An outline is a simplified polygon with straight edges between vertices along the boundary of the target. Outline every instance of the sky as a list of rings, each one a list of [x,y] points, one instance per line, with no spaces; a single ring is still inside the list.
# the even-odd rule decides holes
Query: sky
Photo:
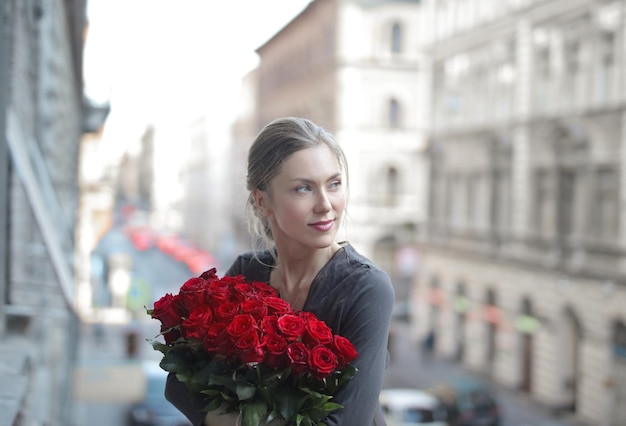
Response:
[[[88,0],[88,14],[89,26],[84,55],[85,94],[95,103],[110,103],[111,111],[107,125],[113,129],[117,141],[131,137],[145,128],[145,123],[164,120],[185,121],[206,113],[217,123],[225,123],[232,119],[239,96],[241,78],[257,65],[258,57],[254,51],[307,6],[310,0],[232,0],[224,1],[200,0]]]

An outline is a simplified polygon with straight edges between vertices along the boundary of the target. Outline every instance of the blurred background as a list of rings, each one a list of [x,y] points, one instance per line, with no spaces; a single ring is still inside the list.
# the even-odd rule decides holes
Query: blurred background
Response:
[[[146,340],[156,337],[159,327],[144,311],[167,292],[176,292],[185,280],[215,266],[221,276],[237,253],[251,248],[244,216],[246,151],[259,130],[272,119],[288,115],[308,117],[334,133],[347,154],[350,167],[350,213],[340,235],[391,274],[397,298],[389,345],[391,356],[384,389],[402,388],[413,402],[401,407],[397,393],[384,394],[389,423],[536,426],[543,425],[626,426],[626,211],[622,209],[626,195],[626,0],[231,0],[227,2],[143,0],[0,0],[0,414],[0,425],[185,425],[162,399],[163,375],[157,367],[159,355]],[[411,391],[438,396],[435,403]]]

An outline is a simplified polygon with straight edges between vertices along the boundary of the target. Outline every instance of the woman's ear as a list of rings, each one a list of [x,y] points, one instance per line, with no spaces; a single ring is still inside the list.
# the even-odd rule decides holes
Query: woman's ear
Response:
[[[255,189],[252,194],[256,210],[264,216],[267,216],[268,212],[267,203],[268,205],[267,193],[259,189]]]

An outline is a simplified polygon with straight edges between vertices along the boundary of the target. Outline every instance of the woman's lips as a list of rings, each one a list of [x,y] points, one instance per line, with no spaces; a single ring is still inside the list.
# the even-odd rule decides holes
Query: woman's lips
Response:
[[[329,231],[332,227],[334,223],[334,220],[330,220],[326,221],[322,221],[310,224],[311,227],[319,231],[324,232]]]

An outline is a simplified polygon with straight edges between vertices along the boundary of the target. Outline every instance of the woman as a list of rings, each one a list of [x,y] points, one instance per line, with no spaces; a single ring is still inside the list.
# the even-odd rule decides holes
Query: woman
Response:
[[[350,244],[334,241],[346,208],[347,165],[344,154],[332,135],[307,119],[289,117],[272,121],[258,135],[249,151],[247,185],[250,192],[248,205],[253,234],[268,243],[268,249],[240,255],[224,275],[242,275],[249,280],[267,282],[296,310],[310,311],[323,321],[337,334],[344,336],[353,343],[360,355],[353,364],[359,372],[333,399],[344,407],[333,412],[326,418],[326,425],[364,426],[385,424],[378,400],[388,356],[387,342],[394,298],[393,288],[388,275],[359,253]],[[236,424],[236,416],[202,412],[202,399],[190,398],[186,386],[170,375],[166,389],[166,397],[188,417],[194,425]]]

